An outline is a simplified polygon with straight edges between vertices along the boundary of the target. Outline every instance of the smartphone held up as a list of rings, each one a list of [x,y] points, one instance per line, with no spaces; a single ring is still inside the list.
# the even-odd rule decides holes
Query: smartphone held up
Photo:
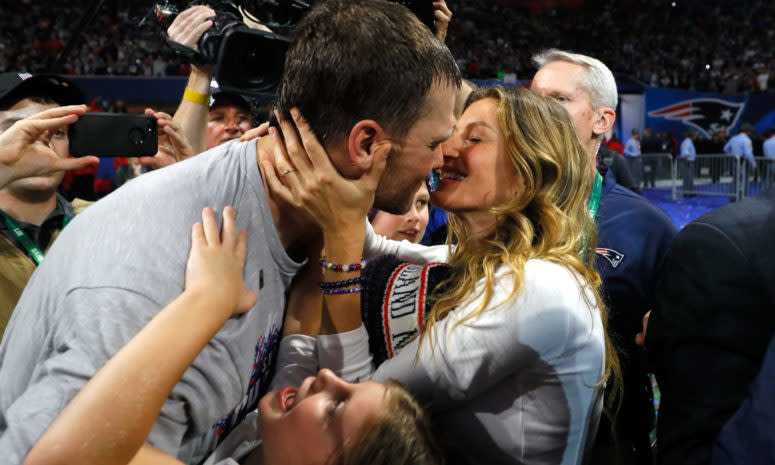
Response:
[[[150,115],[118,113],[86,113],[68,127],[69,146],[71,155],[76,157],[90,155],[101,157],[129,157],[152,156],[158,152],[158,127],[156,118]]]

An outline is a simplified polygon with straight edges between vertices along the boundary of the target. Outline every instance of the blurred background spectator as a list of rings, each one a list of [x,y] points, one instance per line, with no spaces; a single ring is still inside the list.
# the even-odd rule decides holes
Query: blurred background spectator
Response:
[[[467,78],[495,78],[515,72],[519,79],[529,79],[535,71],[529,58],[536,51],[552,47],[567,48],[570,43],[575,51],[593,56],[608,64],[615,73],[626,75],[646,85],[663,87],[727,93],[772,90],[769,82],[775,62],[772,53],[775,43],[775,32],[769,27],[775,19],[775,5],[761,0],[738,2],[719,0],[637,0],[624,2],[613,0],[575,1],[571,0],[551,2],[504,0],[459,0],[447,2],[456,16],[449,27],[448,44]]]
[[[446,41],[467,79],[491,79],[515,76],[519,79],[530,79],[535,71],[530,59],[535,52],[552,47],[567,48],[572,43],[574,51],[594,56],[609,64],[614,72],[650,86],[728,93],[772,91],[771,76],[775,76],[775,31],[769,26],[775,22],[775,5],[763,0],[730,1],[726,0],[634,0],[625,2],[613,0],[568,0],[550,1],[506,0],[451,0],[447,3],[456,16],[450,24]],[[65,63],[63,73],[76,75],[186,76],[191,71],[188,65],[163,53],[163,26],[150,13],[153,2],[145,0],[114,0],[104,2]],[[0,71],[25,70],[33,73],[47,71],[64,48],[87,4],[83,2],[26,1],[17,2],[3,1],[0,23]]]

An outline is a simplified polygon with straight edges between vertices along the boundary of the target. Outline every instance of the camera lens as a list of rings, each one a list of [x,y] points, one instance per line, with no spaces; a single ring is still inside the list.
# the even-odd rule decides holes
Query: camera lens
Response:
[[[131,143],[136,145],[142,143],[144,137],[142,129],[138,127],[133,127],[130,131],[128,136]]]

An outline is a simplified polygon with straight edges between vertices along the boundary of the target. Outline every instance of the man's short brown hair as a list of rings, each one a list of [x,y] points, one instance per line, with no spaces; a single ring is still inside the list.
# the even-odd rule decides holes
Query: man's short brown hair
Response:
[[[383,0],[329,0],[319,4],[299,23],[294,32],[294,40],[287,53],[283,77],[278,90],[276,105],[281,114],[288,119],[290,109],[297,106],[324,145],[343,139],[358,120],[373,119],[394,139],[401,141],[424,111],[426,97],[433,83],[448,83],[457,87],[461,85],[460,71],[449,51],[410,11],[401,5]]]

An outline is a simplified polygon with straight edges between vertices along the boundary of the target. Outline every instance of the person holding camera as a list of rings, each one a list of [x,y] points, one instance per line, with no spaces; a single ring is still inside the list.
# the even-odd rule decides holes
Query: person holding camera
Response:
[[[54,173],[82,168],[99,161],[96,157],[67,158],[61,158],[49,147],[51,131],[76,121],[79,115],[83,114],[85,110],[84,105],[70,105],[72,106],[58,107],[44,111],[14,122],[4,121],[0,124],[0,189],[17,180],[29,177],[50,175]]]
[[[211,84],[213,77],[213,65],[200,64],[191,66],[191,71],[182,100],[174,116],[174,121],[181,125],[184,133],[190,142],[195,153],[199,153],[233,139],[238,139],[247,131],[253,127],[250,102],[241,95],[228,92],[218,92],[211,96]],[[170,40],[195,51],[199,51],[198,44],[203,34],[213,26],[213,18],[216,14],[215,10],[205,5],[196,5],[180,13],[174,20],[167,31]]]
[[[83,93],[70,81],[57,76],[52,76],[5,73],[0,76],[0,130],[3,137],[3,151],[15,146],[16,154],[24,154],[24,159],[36,157],[39,161],[39,171],[21,175],[0,186],[0,338],[3,333],[22,291],[49,247],[59,233],[87,203],[76,199],[73,205],[57,192],[64,175],[64,169],[52,169],[57,165],[71,169],[79,169],[98,161],[92,157],[65,164],[68,157],[67,123],[71,123],[86,111],[84,106],[75,106],[84,102]],[[58,110],[61,105],[74,105]]]
[[[250,234],[243,277],[248,288],[261,297],[251,311],[228,320],[183,375],[165,401],[145,443],[192,464],[206,457],[251,412],[268,386],[281,333],[285,295],[305,259],[319,260],[318,230],[307,215],[268,192],[263,175],[274,168],[274,138],[265,137],[257,141],[229,142],[185,161],[141,176],[93,205],[66,228],[23,293],[0,345],[0,454],[8,463],[19,463],[59,413],[95,373],[170,302],[183,292],[190,228],[206,206],[219,210],[228,205],[235,207],[237,227]],[[286,119],[292,107],[301,110],[328,151],[332,161],[345,177],[378,183],[374,207],[401,214],[411,206],[412,196],[433,169],[442,166],[441,143],[453,134],[455,97],[461,86],[460,71],[450,53],[406,7],[384,0],[331,0],[317,4],[296,27],[275,103]],[[278,176],[296,176],[292,167],[276,166]]]
[[[231,92],[217,91],[213,93],[211,87],[214,72],[212,64],[192,64],[183,97],[173,119],[182,126],[184,133],[192,145],[194,153],[199,153],[231,140],[242,138],[244,134],[260,121],[254,121],[250,100],[242,95]],[[199,53],[199,43],[205,33],[213,27],[213,19],[217,12],[207,5],[195,5],[185,10],[178,15],[167,30],[168,40]],[[441,42],[445,41],[452,14],[444,0],[433,2],[434,23],[435,35]],[[244,23],[251,28],[271,32],[269,28],[262,24],[243,16]],[[463,95],[468,95],[470,88],[466,85],[466,91]],[[458,106],[462,108],[463,98]]]
[[[97,163],[98,159],[92,156],[70,159],[67,126],[86,112],[84,93],[72,82],[59,76],[7,73],[0,75],[0,129],[4,140],[2,150],[15,150],[17,155],[24,154],[15,164],[28,159],[38,164],[36,170],[18,173],[3,183],[0,175],[0,288],[0,338],[2,336],[17,302],[30,278],[61,231],[73,218],[92,203],[77,198],[69,203],[58,191],[66,170],[83,168]],[[146,113],[156,117],[160,127],[159,135],[160,149],[154,157],[140,157],[140,163],[157,168],[193,155],[169,115],[148,109]],[[53,127],[55,121],[61,124]]]

